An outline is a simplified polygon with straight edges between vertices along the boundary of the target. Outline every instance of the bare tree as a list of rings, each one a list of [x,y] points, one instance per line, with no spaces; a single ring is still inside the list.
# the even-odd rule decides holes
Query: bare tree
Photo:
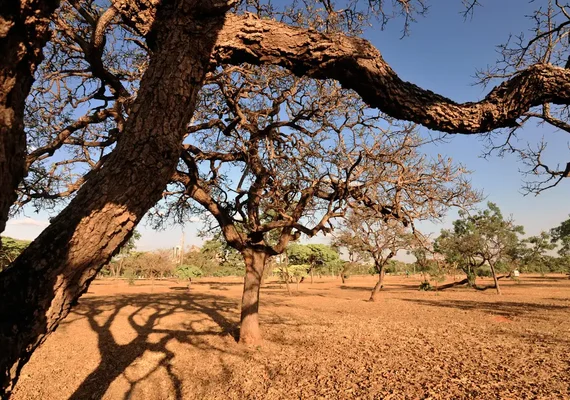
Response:
[[[123,131],[142,73],[148,65],[148,48],[124,25],[118,23],[117,11],[113,8],[102,8],[93,1],[68,3],[64,2],[53,19],[53,37],[44,50],[47,58],[40,68],[33,92],[27,102],[25,120],[27,128],[29,151],[26,160],[28,176],[21,185],[17,205],[21,207],[31,202],[37,209],[53,209],[77,191],[89,176],[99,170]],[[84,110],[83,116],[78,110]]]
[[[241,252],[246,264],[241,317],[240,342],[257,344],[261,339],[258,318],[260,284],[268,257],[284,253],[288,243],[304,234],[310,237],[320,232],[329,233],[333,228],[332,220],[342,217],[350,204],[361,204],[374,210],[385,219],[397,219],[406,222],[410,214],[399,205],[402,190],[392,190],[393,184],[408,189],[408,181],[397,183],[392,174],[393,167],[418,143],[410,140],[415,129],[412,125],[391,126],[382,114],[366,112],[366,107],[354,93],[342,89],[334,82],[296,78],[280,68],[270,67],[259,69],[243,66],[213,72],[201,94],[201,101],[190,127],[179,166],[165,195],[165,202],[157,207],[155,214],[159,222],[170,216],[183,221],[186,213],[202,213],[210,229],[220,229],[228,244]],[[470,192],[466,182],[461,182],[462,191]],[[419,190],[414,196],[426,200]],[[380,193],[384,195],[371,197],[369,193]]]
[[[419,147],[426,142],[417,135],[411,134],[400,139],[400,151],[391,159],[385,161],[385,170],[390,172],[378,186],[369,188],[368,196],[381,204],[388,196],[393,196],[395,206],[398,214],[404,218],[388,220],[374,208],[362,203],[352,203],[349,215],[343,221],[343,226],[337,238],[338,242],[354,252],[367,253],[373,260],[379,279],[372,292],[370,300],[375,301],[382,286],[386,263],[396,255],[398,250],[410,247],[414,243],[426,246],[427,240],[415,227],[416,223],[423,220],[439,221],[443,218],[450,207],[468,208],[480,200],[480,193],[472,189],[466,179],[467,171],[460,166],[454,165],[451,159],[440,158],[432,160],[419,152]]]
[[[378,275],[378,281],[371,292],[370,301],[376,301],[378,294],[383,287],[386,265],[397,254],[398,250],[405,248],[409,243],[409,238],[410,232],[402,226],[399,221],[379,219],[372,212],[365,216],[366,211],[358,214],[353,212],[348,215],[343,222],[341,230],[336,237],[337,243],[348,249],[349,252],[368,253],[374,262],[374,267]]]

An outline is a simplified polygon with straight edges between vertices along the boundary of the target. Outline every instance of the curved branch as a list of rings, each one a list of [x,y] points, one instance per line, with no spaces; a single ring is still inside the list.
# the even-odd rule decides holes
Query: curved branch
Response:
[[[323,79],[328,78],[338,80],[344,87],[355,90],[371,107],[375,107],[394,118],[416,122],[431,129],[452,133],[472,134],[491,131],[498,128],[518,126],[516,120],[532,107],[547,103],[570,105],[570,71],[556,66],[541,64],[530,66],[496,87],[481,101],[460,104],[409,82],[403,81],[383,59],[379,51],[366,40],[339,34],[323,34],[316,31],[292,27],[279,22],[258,19],[251,15],[244,17],[227,14],[224,28],[220,31],[212,60],[212,64],[272,64],[282,66],[297,75]]]
[[[32,163],[42,158],[53,155],[56,151],[62,147],[73,133],[88,126],[88,125],[102,122],[115,113],[110,109],[104,109],[77,119],[77,120],[62,129],[52,141],[45,145],[30,152],[25,161],[28,169]]]

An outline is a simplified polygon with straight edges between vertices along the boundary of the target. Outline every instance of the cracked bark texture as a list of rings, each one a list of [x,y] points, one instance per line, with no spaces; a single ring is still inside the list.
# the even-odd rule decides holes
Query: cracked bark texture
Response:
[[[345,88],[354,89],[370,107],[377,108],[392,117],[417,123],[434,130],[452,133],[472,134],[486,132],[499,128],[517,126],[516,119],[532,107],[546,103],[570,105],[570,70],[544,64],[533,65],[492,89],[482,101],[459,104],[445,97],[401,79],[383,59],[380,52],[366,40],[339,34],[324,34],[311,30],[292,27],[275,21],[258,19],[251,15],[244,17],[229,15],[220,34],[213,57],[212,63],[240,64],[244,63],[281,65],[297,75],[322,79],[326,78],[338,80]]]
[[[30,91],[35,70],[43,58],[42,50],[49,37],[49,17],[59,5],[59,1],[53,0],[44,1],[36,0],[1,0],[0,6],[0,165],[0,233],[4,231],[10,207],[16,199],[16,190],[25,173],[26,138],[24,128],[23,120],[25,100]]]
[[[8,397],[16,382],[21,369],[34,351],[65,317],[100,269],[127,240],[136,225],[144,215],[160,198],[163,190],[174,171],[182,149],[181,144],[194,109],[197,95],[203,81],[217,33],[223,22],[223,13],[195,20],[189,11],[198,4],[191,0],[182,0],[165,6],[159,12],[159,22],[155,28],[155,48],[149,67],[142,80],[138,96],[132,107],[123,135],[101,170],[87,181],[70,203],[8,269],[0,273],[0,397]]]
[[[448,98],[401,79],[383,58],[380,52],[367,40],[342,34],[325,34],[313,30],[294,27],[275,21],[258,18],[254,15],[239,16],[228,13],[212,56],[212,65],[250,63],[255,65],[268,64],[279,65],[300,76],[308,76],[319,79],[335,79],[345,87],[356,91],[371,107],[379,109],[391,117],[414,122],[431,129],[449,133],[470,134],[484,133],[500,128],[519,126],[516,120],[532,107],[548,103],[570,106],[570,70],[547,64],[534,64],[491,90],[485,98],[477,102],[458,103]],[[153,5],[159,0],[141,0],[134,2],[127,0],[114,0],[115,5],[123,16],[123,20],[143,34],[147,34],[149,24],[154,18]]]

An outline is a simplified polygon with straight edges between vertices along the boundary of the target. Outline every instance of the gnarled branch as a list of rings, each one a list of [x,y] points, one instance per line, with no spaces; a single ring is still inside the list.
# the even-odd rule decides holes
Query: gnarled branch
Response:
[[[472,134],[490,131],[498,128],[518,126],[516,120],[532,107],[547,103],[570,105],[570,71],[555,66],[539,64],[533,65],[515,74],[508,80],[497,86],[481,101],[460,104],[409,82],[403,81],[384,60],[378,50],[366,40],[339,34],[324,34],[316,31],[293,27],[275,21],[258,19],[251,15],[243,17],[228,14],[223,28],[220,32],[212,59],[213,64],[237,64],[244,63],[281,65],[297,75],[338,80],[345,88],[353,89],[371,106],[379,109],[392,117],[415,122],[431,129],[452,133]]]

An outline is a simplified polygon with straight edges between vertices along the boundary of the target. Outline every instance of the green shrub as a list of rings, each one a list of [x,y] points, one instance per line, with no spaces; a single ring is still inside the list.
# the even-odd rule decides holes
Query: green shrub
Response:
[[[419,289],[421,291],[431,291],[433,289],[429,281],[426,280],[420,284]]]
[[[490,269],[491,268],[484,266],[486,267],[481,267],[477,268],[475,272],[476,276],[481,277],[492,277],[492,273]]]
[[[178,279],[189,280],[193,278],[197,278],[203,276],[203,273],[201,269],[195,266],[191,265],[180,265],[176,267],[174,274]]]

